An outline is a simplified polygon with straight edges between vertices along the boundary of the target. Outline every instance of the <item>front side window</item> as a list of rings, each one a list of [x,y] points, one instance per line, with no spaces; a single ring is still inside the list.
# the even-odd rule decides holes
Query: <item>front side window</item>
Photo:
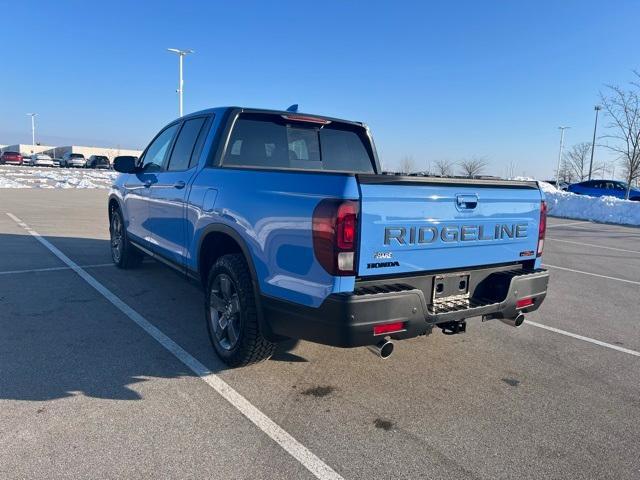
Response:
[[[142,169],[146,172],[157,172],[162,170],[165,158],[174,136],[178,128],[178,123],[163,130],[150,145],[144,155],[142,162]]]
[[[277,114],[247,113],[239,116],[235,123],[223,161],[223,165],[304,170],[319,170],[361,173],[374,173],[373,161],[370,144],[364,128],[356,125],[332,121],[321,123],[305,120],[301,121],[289,119]]]

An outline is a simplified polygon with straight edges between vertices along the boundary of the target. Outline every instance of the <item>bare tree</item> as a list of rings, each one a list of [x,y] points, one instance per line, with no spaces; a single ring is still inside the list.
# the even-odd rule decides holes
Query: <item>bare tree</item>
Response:
[[[608,141],[604,146],[618,155],[623,168],[627,183],[626,199],[628,199],[632,183],[640,177],[640,73],[634,72],[637,78],[627,89],[611,85],[607,86],[607,94],[601,93],[601,102],[610,121],[606,128],[609,133],[603,136]]]
[[[562,165],[561,170],[565,170],[565,175],[570,174],[571,178],[578,181],[582,181],[588,178],[591,148],[591,144],[587,142],[582,142],[572,146],[570,149],[565,152]],[[593,165],[592,174],[602,173],[605,167],[601,164]]]
[[[560,180],[570,184],[575,182],[576,180],[575,174],[569,164],[567,160],[566,155],[564,155],[562,161],[559,174],[558,176]]]
[[[412,156],[406,155],[404,156],[403,156],[400,162],[400,165],[399,169],[401,173],[405,173],[408,174],[414,172],[416,167],[415,168],[415,163]]]
[[[512,160],[511,160],[508,165],[507,170],[507,178],[514,178],[515,176],[515,172],[517,168],[517,164]]]
[[[453,175],[454,165],[451,161],[444,159],[440,159],[436,161],[434,166],[436,174],[444,177],[448,177]]]
[[[469,159],[465,159],[459,162],[460,167],[463,175],[472,178],[477,175],[481,174],[488,164],[484,157],[478,157],[474,156]]]

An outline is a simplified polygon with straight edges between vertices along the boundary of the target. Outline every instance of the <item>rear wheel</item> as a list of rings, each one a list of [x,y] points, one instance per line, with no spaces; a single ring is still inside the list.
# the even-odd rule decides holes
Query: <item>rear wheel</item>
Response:
[[[133,268],[139,265],[143,259],[143,253],[134,247],[127,238],[126,230],[122,214],[119,208],[113,208],[111,216],[110,227],[110,242],[112,259],[116,266],[123,269]]]
[[[276,344],[265,339],[260,330],[253,287],[249,270],[244,257],[239,254],[228,254],[218,259],[212,267],[209,273],[206,292],[205,313],[210,340],[218,356],[229,366],[237,367],[259,362],[270,358],[276,349]]]

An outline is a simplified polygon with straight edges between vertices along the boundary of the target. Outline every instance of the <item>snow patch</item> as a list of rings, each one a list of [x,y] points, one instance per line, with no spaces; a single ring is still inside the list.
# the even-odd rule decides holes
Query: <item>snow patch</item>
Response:
[[[113,171],[105,170],[48,168],[2,165],[0,169],[0,188],[30,188],[63,189],[77,188],[84,189],[108,189],[119,174]]]
[[[559,190],[549,183],[539,181],[538,183],[545,196],[547,202],[549,215],[566,218],[606,223],[611,223],[631,225],[640,225],[640,202],[624,200],[609,196],[601,197],[592,197]]]
[[[12,179],[0,176],[0,188],[31,188],[28,186],[20,183],[13,180]]]

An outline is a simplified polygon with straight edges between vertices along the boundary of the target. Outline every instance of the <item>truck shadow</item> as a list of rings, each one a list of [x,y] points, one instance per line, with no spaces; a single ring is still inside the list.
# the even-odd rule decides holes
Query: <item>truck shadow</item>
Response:
[[[58,266],[50,267],[52,254],[28,235],[0,234],[0,250],[9,255],[19,255],[21,247],[30,254],[29,262],[24,262],[24,270],[34,270],[34,257],[46,259],[46,267],[58,270],[16,272],[21,262],[0,262],[0,399],[42,401],[80,395],[105,399],[136,400],[143,399],[146,389],[143,382],[153,379],[173,379],[196,376],[190,370],[73,271],[60,262]],[[187,281],[178,273],[149,259],[138,270],[124,271],[109,266],[85,267],[88,273],[214,373],[222,372],[227,368],[215,355],[209,342],[202,311],[203,293],[197,284]],[[89,238],[45,237],[80,266],[106,264],[110,261],[108,240]],[[306,360],[292,352],[298,342],[288,341],[279,346],[272,360],[280,362],[302,362]]]
[[[292,352],[298,345],[299,341],[295,339],[290,339],[279,343],[275,353],[271,358],[270,361],[295,362],[308,362],[308,360]]]

